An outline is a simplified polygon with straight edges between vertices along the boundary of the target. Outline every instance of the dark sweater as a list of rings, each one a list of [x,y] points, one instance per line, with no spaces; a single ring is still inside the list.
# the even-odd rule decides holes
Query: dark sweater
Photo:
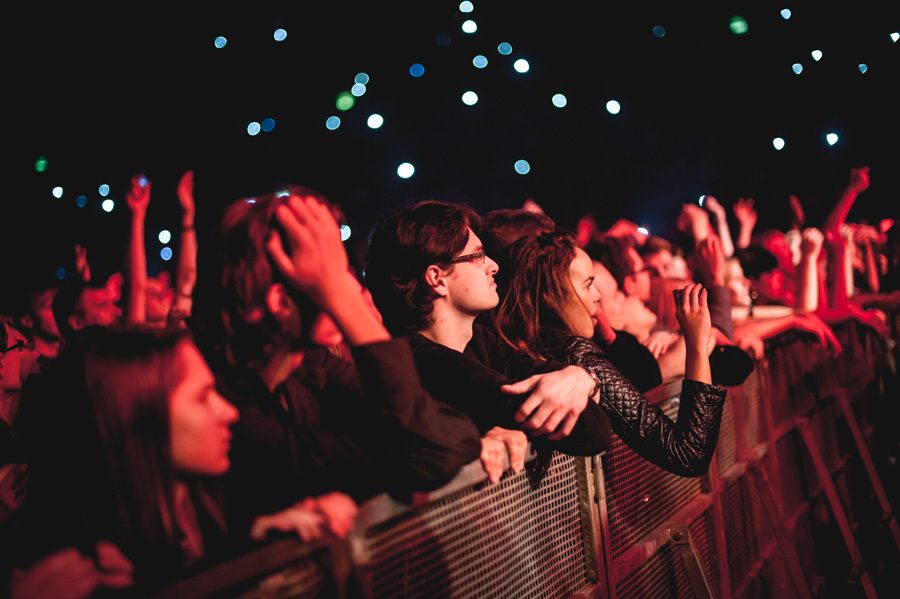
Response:
[[[556,371],[568,365],[561,362],[537,360],[503,342],[486,327],[475,323],[473,330],[473,337],[462,353],[434,342],[419,334],[410,337],[410,344],[423,385],[436,398],[459,409],[470,417],[483,433],[495,426],[518,430],[522,427],[513,416],[528,395],[509,395],[500,390],[500,386],[522,380],[534,374]],[[596,455],[609,447],[610,429],[609,420],[603,411],[593,402],[588,402],[573,431],[566,439],[553,442],[539,436],[531,439],[535,449],[555,449],[571,455]]]
[[[255,515],[277,511],[308,495],[340,490],[360,500],[385,491],[403,499],[412,491],[431,490],[445,484],[464,466],[480,456],[480,434],[466,415],[433,399],[421,386],[407,342],[402,338],[353,348],[355,366],[323,349],[307,350],[301,367],[271,393],[254,370],[223,367],[214,368],[220,392],[238,407],[241,419],[233,426],[232,468],[226,477],[226,511],[233,526],[246,527]]]

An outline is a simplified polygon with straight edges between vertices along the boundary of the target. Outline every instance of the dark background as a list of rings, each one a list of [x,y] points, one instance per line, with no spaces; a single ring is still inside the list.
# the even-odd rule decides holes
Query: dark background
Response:
[[[872,187],[860,199],[849,220],[897,217],[900,176],[898,94],[900,43],[892,43],[888,34],[900,30],[898,3],[750,2],[693,3],[517,2],[479,0],[470,16],[460,14],[457,1],[387,3],[299,3],[200,13],[132,6],[114,11],[58,10],[46,5],[8,16],[3,39],[7,128],[6,174],[12,173],[1,213],[4,265],[51,272],[70,263],[74,241],[85,243],[97,277],[122,269],[128,218],[123,195],[130,175],[145,172],[154,185],[146,235],[150,274],[174,265],[159,259],[158,230],[178,228],[177,179],[186,168],[195,169],[198,228],[211,230],[227,202],[294,182],[318,189],[343,207],[354,233],[347,246],[359,267],[367,234],[377,217],[409,201],[431,197],[467,202],[479,210],[518,206],[531,197],[564,227],[589,211],[604,226],[623,216],[666,235],[681,204],[712,193],[728,208],[738,197],[754,196],[763,226],[787,227],[787,195],[795,192],[806,206],[810,224],[820,224],[856,165],[871,165]],[[335,109],[335,98],[362,70],[372,77],[366,93],[348,113]],[[99,183],[107,182],[117,206],[111,215],[100,210]],[[247,123],[276,118],[274,131],[249,137]],[[728,30],[730,16],[745,16],[750,31],[738,37]],[[406,160],[417,166],[412,179],[399,179],[395,168]],[[373,111],[385,116],[381,130],[367,129],[365,119]],[[459,98],[467,88],[479,93],[478,105],[466,107]],[[460,32],[463,18],[474,18],[480,29],[472,36]],[[520,57],[530,61],[531,72],[517,75],[511,64]],[[522,177],[512,168],[517,159],[529,160],[532,172]],[[423,78],[410,78],[407,68],[416,61],[427,67]],[[553,108],[549,98],[558,91],[567,95],[567,108]],[[325,118],[339,114],[344,124],[336,131],[325,130]],[[612,116],[603,107],[611,97],[622,103],[622,113]],[[513,54],[503,57],[495,50],[501,40],[513,44]],[[287,29],[288,39],[278,44],[271,35],[278,26]],[[479,52],[490,60],[480,71],[470,61]],[[824,143],[828,130],[841,135],[836,147]],[[39,155],[50,161],[45,173],[34,171]],[[770,140],[785,137],[787,148],[776,153]],[[212,44],[218,34],[230,40],[221,51]],[[667,28],[664,39],[651,35],[654,24]],[[65,187],[61,200],[49,193],[56,184]],[[825,54],[818,64],[809,55],[816,47]],[[790,70],[795,61],[805,65],[800,77]],[[785,22],[778,13],[787,6],[794,14]],[[84,209],[74,203],[80,193],[89,199]],[[438,34],[448,34],[449,45],[436,44]],[[863,61],[870,67],[864,76],[856,67]]]

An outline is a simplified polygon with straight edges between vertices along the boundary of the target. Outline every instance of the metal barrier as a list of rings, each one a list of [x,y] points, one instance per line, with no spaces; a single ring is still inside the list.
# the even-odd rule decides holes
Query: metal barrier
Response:
[[[529,456],[524,473],[506,472],[500,484],[490,485],[478,463],[469,464],[448,486],[403,505],[383,494],[364,504],[350,539],[318,555],[296,553],[300,544],[285,540],[269,558],[243,585],[231,584],[184,596],[223,594],[256,597],[299,597],[309,590],[349,597],[720,597],[817,596],[838,578],[868,597],[876,596],[876,587],[856,538],[857,522],[875,507],[900,548],[900,532],[872,460],[868,440],[876,423],[869,422],[870,404],[883,400],[884,379],[897,376],[889,370],[892,346],[869,329],[848,321],[834,328],[845,350],[841,357],[829,356],[810,336],[791,331],[767,343],[767,356],[741,387],[729,389],[716,455],[707,474],[699,478],[676,477],[643,460],[616,438],[607,454],[592,460],[559,455]],[[674,418],[680,384],[655,390],[655,401]],[[327,584],[290,587],[290,572],[315,572],[331,581]]]

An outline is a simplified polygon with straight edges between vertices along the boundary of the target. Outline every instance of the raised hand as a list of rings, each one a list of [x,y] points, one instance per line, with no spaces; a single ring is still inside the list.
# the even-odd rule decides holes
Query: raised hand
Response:
[[[724,286],[725,282],[725,258],[721,242],[716,235],[710,235],[697,244],[698,266],[707,285]]]
[[[680,324],[687,348],[708,354],[708,350],[712,331],[711,318],[708,307],[706,290],[701,284],[689,284],[682,289],[680,294],[676,294],[676,318]]]
[[[281,225],[289,245],[289,253],[285,250],[280,236],[273,232],[268,241],[267,248],[271,256],[284,275],[297,289],[305,293],[324,309],[329,302],[340,300],[340,295],[346,291],[347,283],[346,277],[351,277],[348,258],[340,236],[339,228],[328,207],[313,197],[291,196],[287,202],[276,209],[276,217]]]
[[[715,197],[711,195],[707,195],[703,203],[703,207],[710,211],[712,213],[716,215],[720,220],[726,218],[726,212],[724,208]]]
[[[789,200],[791,211],[792,225],[798,229],[802,229],[805,223],[805,214],[801,203],[798,197],[794,194],[790,195]]]
[[[506,466],[507,457],[509,466],[517,475],[524,467],[524,461],[528,443],[526,435],[521,431],[511,430],[499,427],[493,427],[482,438],[482,447],[480,460],[491,484],[499,482]]]
[[[808,228],[803,231],[800,244],[801,259],[807,259],[815,261],[819,256],[824,240],[824,235],[819,229],[813,228]]]
[[[677,225],[681,231],[692,236],[695,242],[699,242],[707,238],[711,232],[711,227],[708,213],[697,205],[693,204],[683,204],[681,213],[678,218]]]
[[[576,226],[576,242],[580,247],[584,247],[591,241],[598,230],[598,225],[594,217],[590,214],[586,214],[579,219]]]
[[[647,235],[641,232],[637,224],[627,219],[619,219],[607,230],[606,234],[611,237],[622,238],[633,240],[637,246],[643,245],[646,240]]]
[[[856,168],[852,168],[850,172],[850,177],[848,186],[860,193],[868,189],[870,184],[869,167],[866,166]]]
[[[90,266],[87,255],[87,248],[79,244],[75,244],[74,251],[75,249],[75,263],[76,271],[80,278],[84,282],[90,282],[91,278],[91,273]]]
[[[754,208],[754,202],[753,198],[739,198],[732,208],[735,216],[742,225],[750,228],[754,227],[757,221],[757,214]]]
[[[144,175],[140,174],[131,178],[131,185],[126,195],[127,204],[134,215],[144,216],[149,205],[151,188],[151,183]]]

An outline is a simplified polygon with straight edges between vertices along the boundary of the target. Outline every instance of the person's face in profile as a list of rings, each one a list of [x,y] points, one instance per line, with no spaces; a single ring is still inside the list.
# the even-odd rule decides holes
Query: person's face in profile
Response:
[[[181,473],[215,476],[224,474],[230,467],[229,454],[231,438],[230,426],[239,418],[235,407],[221,396],[216,390],[212,373],[194,344],[188,341],[182,341],[177,348],[176,382],[169,394],[169,419],[171,452],[174,468]]]
[[[497,306],[500,301],[494,276],[499,270],[497,263],[483,253],[484,249],[480,238],[469,227],[467,244],[460,253],[460,257],[472,257],[454,263],[443,269],[449,299],[455,309],[466,314],[477,315]]]
[[[574,334],[589,338],[593,336],[596,319],[595,315],[600,306],[600,291],[594,284],[594,271],[591,259],[582,249],[576,247],[576,254],[569,267],[568,275],[571,286],[564,308],[563,319]]]
[[[82,316],[81,319],[81,328],[94,325],[103,326],[110,326],[115,324],[120,320],[122,313],[121,309],[116,305],[107,288],[96,288],[88,287],[82,292],[81,299]]]

